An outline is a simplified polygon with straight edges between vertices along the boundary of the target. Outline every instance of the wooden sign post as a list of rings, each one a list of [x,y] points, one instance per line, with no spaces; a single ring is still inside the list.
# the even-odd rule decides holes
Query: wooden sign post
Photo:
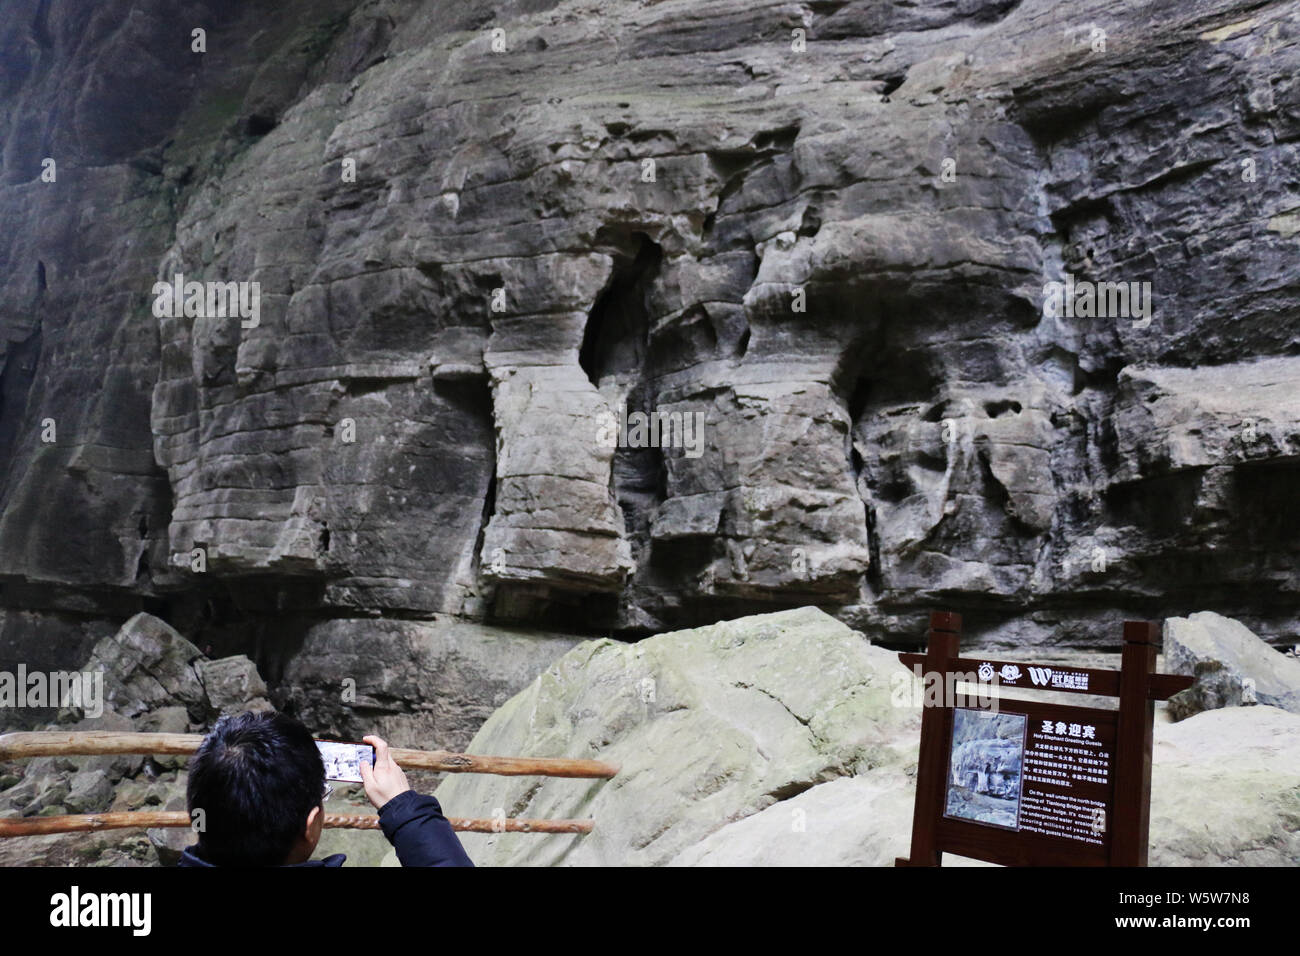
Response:
[[[959,656],[961,617],[949,612],[932,613],[926,654],[901,653],[898,658],[924,681],[925,690],[910,857],[896,859],[897,866],[939,866],[944,851],[1008,866],[1146,866],[1147,856],[1154,704],[1193,684],[1195,678],[1154,673],[1159,626],[1151,622],[1125,622],[1121,670],[1050,667]],[[988,692],[1004,687],[1118,697],[1118,710],[1050,704],[999,697]]]

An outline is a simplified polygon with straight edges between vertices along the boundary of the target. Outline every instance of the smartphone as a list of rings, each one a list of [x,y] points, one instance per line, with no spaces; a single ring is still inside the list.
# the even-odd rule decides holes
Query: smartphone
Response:
[[[375,758],[373,746],[369,744],[337,741],[315,740],[326,770],[326,778],[330,780],[352,782],[362,782],[360,768],[363,763],[373,766]]]

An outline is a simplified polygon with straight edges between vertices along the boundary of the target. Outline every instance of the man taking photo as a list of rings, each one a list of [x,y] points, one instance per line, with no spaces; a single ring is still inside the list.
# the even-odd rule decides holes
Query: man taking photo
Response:
[[[325,767],[312,735],[302,724],[280,713],[247,713],[219,719],[190,762],[186,801],[192,820],[201,809],[203,824],[197,843],[183,851],[180,867],[341,866],[346,856],[337,853],[322,860],[311,860],[324,825]],[[386,742],[374,735],[362,738],[375,748],[374,768],[362,763],[361,772],[366,795],[378,810],[380,826],[396,850],[400,863],[406,867],[473,866],[435,798],[412,791],[401,768],[392,759]]]

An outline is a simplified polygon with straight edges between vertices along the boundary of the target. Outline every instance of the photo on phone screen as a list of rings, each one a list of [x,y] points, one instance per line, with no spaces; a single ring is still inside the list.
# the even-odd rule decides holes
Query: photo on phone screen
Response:
[[[362,782],[360,768],[362,763],[374,765],[374,751],[371,744],[316,740],[316,744],[325,766],[327,780],[354,782]]]

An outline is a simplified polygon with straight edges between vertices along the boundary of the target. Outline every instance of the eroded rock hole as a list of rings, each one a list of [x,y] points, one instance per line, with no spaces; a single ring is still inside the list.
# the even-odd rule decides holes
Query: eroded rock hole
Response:
[[[590,311],[579,356],[579,363],[590,381],[598,387],[609,376],[628,382],[641,373],[647,348],[649,321],[646,294],[657,276],[662,260],[662,248],[642,232],[633,235],[634,253],[616,257],[611,278]]]
[[[880,90],[880,94],[887,100],[890,95],[902,85],[906,77],[906,73],[900,72],[901,73],[890,74],[874,77],[878,81],[882,84]]]
[[[998,401],[985,402],[984,406],[985,412],[992,418],[997,418],[1007,413],[1020,414],[1022,410],[1022,404],[1013,400],[1002,400]]]
[[[246,118],[244,126],[245,134],[252,137],[261,137],[272,131],[278,123],[274,118],[261,114],[252,114]]]
[[[735,350],[735,358],[739,360],[746,356],[749,346],[751,338],[751,329],[747,327],[741,334],[737,342]]]

